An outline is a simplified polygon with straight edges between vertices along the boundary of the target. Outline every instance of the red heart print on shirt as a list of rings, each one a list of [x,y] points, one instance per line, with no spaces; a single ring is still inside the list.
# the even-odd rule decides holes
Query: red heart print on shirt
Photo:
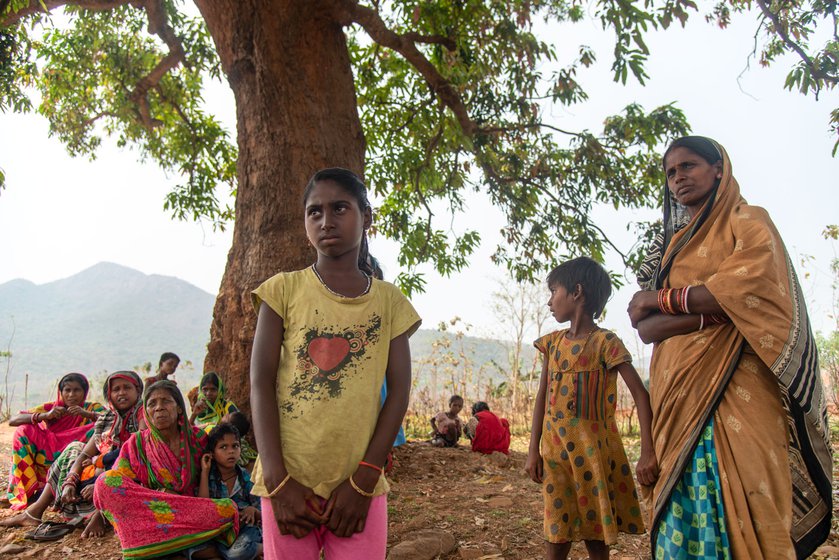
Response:
[[[308,349],[308,353],[313,363],[322,371],[327,372],[331,371],[337,367],[348,357],[350,349],[349,341],[345,338],[341,337],[325,337],[321,336],[314,339],[309,343]]]

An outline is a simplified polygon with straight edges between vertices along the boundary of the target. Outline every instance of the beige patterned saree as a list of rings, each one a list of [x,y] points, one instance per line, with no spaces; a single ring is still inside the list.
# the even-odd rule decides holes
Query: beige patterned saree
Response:
[[[652,281],[655,288],[706,285],[732,322],[669,338],[655,346],[651,366],[651,399],[653,411],[653,437],[662,475],[647,496],[653,544],[661,517],[705,426],[714,418],[714,443],[719,463],[726,526],[734,558],[805,558],[829,535],[831,511],[831,458],[824,401],[815,346],[800,287],[783,242],[765,210],[746,203],[733,176],[730,160],[721,146],[724,173],[719,186],[701,212],[676,233],[672,228]],[[666,229],[675,214],[665,210]],[[673,203],[665,187],[665,205]]]

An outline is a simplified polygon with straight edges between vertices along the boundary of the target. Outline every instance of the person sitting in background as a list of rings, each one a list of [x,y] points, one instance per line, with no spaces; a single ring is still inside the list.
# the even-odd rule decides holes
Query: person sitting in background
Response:
[[[238,528],[238,507],[229,499],[207,499],[195,496],[200,482],[201,459],[206,441],[206,435],[187,421],[182,393],[171,380],[157,382],[145,389],[143,404],[148,428],[134,434],[123,444],[114,468],[98,476],[94,489],[94,504],[114,528],[126,558],[151,558],[183,552],[191,558],[218,558],[218,552],[213,543],[229,546],[235,541]]]
[[[169,376],[174,374],[178,367],[181,359],[175,354],[171,352],[164,352],[161,356],[159,362],[159,366],[156,374],[145,378],[144,381],[146,387],[158,381],[167,380]],[[172,383],[176,383],[173,379]]]
[[[201,475],[198,496],[202,498],[231,498],[239,510],[240,526],[235,542],[228,547],[220,543],[215,544],[217,550],[224,560],[252,560],[261,553],[262,545],[260,498],[251,494],[253,484],[247,471],[239,465],[241,456],[240,433],[232,423],[221,422],[209,433],[207,446],[201,462]]]
[[[490,411],[488,404],[482,401],[478,401],[472,405],[472,416],[464,429],[464,435],[472,441],[472,451],[487,454],[497,451],[508,455],[511,437],[509,423],[506,418],[500,418]]]
[[[228,423],[233,425],[238,431],[240,435],[240,459],[238,464],[250,472],[252,471],[256,459],[258,455],[257,451],[251,446],[246,437],[251,430],[251,424],[247,416],[242,411],[235,411],[225,415],[222,419],[222,423]]]
[[[90,384],[86,377],[79,373],[68,373],[59,380],[57,399],[53,402],[44,404],[14,416],[9,421],[9,426],[18,426],[13,439],[13,450],[8,489],[8,499],[13,510],[23,510],[27,508],[30,499],[45,487],[49,467],[67,446],[74,441],[85,441],[95,421],[106,410],[97,402],[86,402]]]
[[[200,381],[198,398],[190,416],[190,422],[208,432],[221,421],[224,416],[230,413],[238,411],[238,407],[226,398],[224,381],[219,374],[211,371],[205,374]]]
[[[462,424],[458,414],[462,410],[464,403],[463,398],[458,395],[453,395],[449,400],[450,409],[439,413],[429,420],[433,429],[431,442],[434,447],[456,447],[462,429]]]
[[[49,468],[46,487],[39,498],[21,513],[0,522],[0,526],[35,526],[41,523],[43,514],[52,504],[66,520],[73,521],[89,518],[88,523],[81,537],[100,536],[106,531],[104,521],[92,502],[93,486],[96,476],[113,465],[122,444],[134,433],[144,428],[142,402],[142,381],[134,371],[117,371],[108,376],[104,384],[103,393],[109,409],[95,421],[92,435],[86,443],[79,441],[71,442]]]

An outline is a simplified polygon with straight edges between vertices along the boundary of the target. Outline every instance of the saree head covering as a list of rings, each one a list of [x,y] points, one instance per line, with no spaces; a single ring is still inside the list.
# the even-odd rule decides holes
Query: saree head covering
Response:
[[[138,374],[132,371],[118,371],[109,375],[103,386],[103,394],[110,412],[102,419],[101,436],[96,446],[102,454],[118,448],[122,443],[126,442],[131,434],[137,432],[140,424],[140,420],[143,416],[143,405],[141,396],[143,392],[143,384]],[[129,382],[137,388],[138,394],[137,402],[127,411],[119,412],[111,397],[111,383],[116,380],[124,380]]]
[[[138,458],[146,466],[145,473],[138,473],[141,482],[154,489],[169,490],[180,493],[197,482],[200,471],[200,459],[203,447],[198,438],[202,432],[189,424],[184,401],[180,391],[174,382],[165,380],[156,382],[146,388],[143,399],[144,405],[153,392],[161,390],[167,391],[173,398],[180,410],[178,418],[178,428],[181,440],[181,457],[179,457],[179,468],[173,470],[170,465],[165,469],[168,474],[162,478],[158,476],[160,472],[158,468],[171,453],[165,453],[169,449],[158,429],[149,421],[148,429],[135,439]]]
[[[8,494],[12,509],[18,510],[27,508],[28,498],[45,486],[48,469],[67,445],[74,441],[85,441],[93,424],[92,420],[78,415],[66,414],[60,418],[35,424],[25,424],[18,427],[15,433],[13,443],[13,464],[10,470]],[[41,405],[24,413],[46,413],[57,407],[66,407],[60,392],[69,383],[78,383],[84,391],[84,401],[81,405],[85,411],[101,413],[103,409],[99,403],[86,401],[89,390],[89,383],[85,376],[79,373],[69,373],[62,377],[58,385],[58,393],[55,401]]]
[[[211,427],[221,422],[223,417],[229,413],[239,410],[233,403],[226,398],[226,390],[224,382],[221,376],[217,373],[212,371],[205,374],[201,379],[199,385],[198,400],[206,403],[207,409],[194,419],[198,425]],[[206,399],[203,393],[203,387],[209,384],[217,387],[217,394],[215,400],[212,402]]]
[[[727,521],[731,533],[733,552],[760,558],[784,537],[761,523],[762,508],[753,508],[751,500],[761,498],[771,507],[791,509],[780,512],[779,527],[786,526],[798,558],[808,557],[829,534],[832,505],[831,479],[832,465],[827,426],[826,407],[819,372],[817,354],[801,288],[780,235],[764,210],[747,204],[742,197],[726,151],[707,138],[691,137],[676,142],[709,160],[696,146],[717,151],[722,162],[722,177],[697,215],[683,223],[685,213],[665,185],[661,251],[651,250],[638,281],[647,289],[705,285],[732,322],[664,340],[656,345],[651,366],[651,397],[654,415],[654,440],[662,474],[652,492],[653,542],[675,486],[682,477],[705,427],[713,420],[715,445],[720,463]],[[745,457],[745,448],[763,441],[767,461],[763,465],[760,456]],[[769,432],[782,434],[776,453],[775,441]],[[781,465],[789,463],[789,476]]]

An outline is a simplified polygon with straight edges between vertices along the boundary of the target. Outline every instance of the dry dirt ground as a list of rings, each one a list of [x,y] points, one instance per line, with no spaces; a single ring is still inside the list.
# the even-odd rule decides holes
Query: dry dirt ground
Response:
[[[541,499],[538,487],[524,475],[526,439],[516,437],[510,458],[487,457],[472,453],[465,448],[437,449],[418,442],[410,443],[396,450],[394,469],[391,474],[392,490],[389,499],[389,548],[408,541],[417,531],[430,530],[439,535],[446,534],[453,536],[456,549],[439,557],[444,560],[463,559],[530,559],[543,558]],[[79,530],[56,542],[38,543],[24,539],[25,529],[0,529],[0,559],[61,558],[108,560],[122,558],[114,534],[99,539],[81,540]],[[621,536],[611,555],[615,560],[626,560],[649,557],[648,536]],[[0,477],[5,481],[8,474],[8,455],[13,430],[4,424],[0,429]],[[813,558],[839,558],[839,524],[834,510],[834,530],[829,540]],[[571,551],[571,559],[586,559],[585,548],[577,543]],[[626,448],[631,460],[637,451],[637,442],[629,440]],[[11,515],[9,510],[0,510],[0,517]],[[11,547],[18,548],[16,552],[3,553]],[[839,478],[838,468],[833,480]]]

